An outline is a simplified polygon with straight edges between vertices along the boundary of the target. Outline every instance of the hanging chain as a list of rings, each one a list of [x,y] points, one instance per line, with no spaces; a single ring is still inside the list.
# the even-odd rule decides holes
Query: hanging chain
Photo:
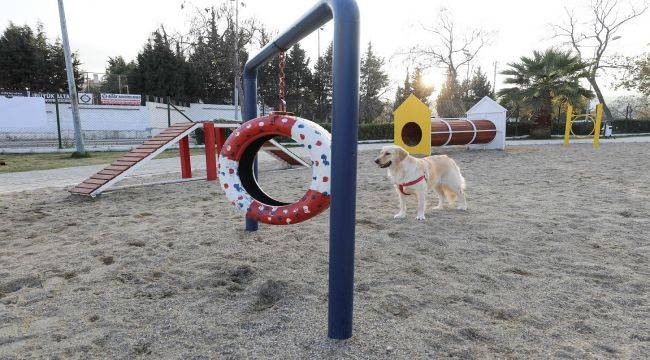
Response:
[[[278,55],[279,59],[279,94],[278,92],[279,98],[279,108],[278,110],[282,112],[286,112],[286,103],[285,98],[286,92],[285,69],[285,55],[284,51],[280,51]]]

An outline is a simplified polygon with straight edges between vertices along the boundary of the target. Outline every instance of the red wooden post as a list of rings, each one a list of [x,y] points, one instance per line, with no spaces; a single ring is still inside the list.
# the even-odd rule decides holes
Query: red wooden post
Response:
[[[189,141],[188,136],[184,136],[179,142],[179,146],[181,163],[181,175],[183,179],[190,178],[192,177],[191,165],[190,156]]]
[[[220,154],[224,143],[225,143],[226,139],[225,134],[225,129],[223,128],[215,128],[216,142],[216,146],[217,154]]]
[[[216,159],[215,148],[215,132],[214,123],[210,122],[203,122],[204,136],[205,149],[206,163],[206,176],[208,181],[213,181],[217,179]]]
[[[216,145],[216,149],[217,155],[220,155],[224,144],[226,140],[225,132],[225,128],[216,127],[215,130],[215,135],[216,139],[215,141]],[[217,163],[218,165],[218,161],[217,159]]]

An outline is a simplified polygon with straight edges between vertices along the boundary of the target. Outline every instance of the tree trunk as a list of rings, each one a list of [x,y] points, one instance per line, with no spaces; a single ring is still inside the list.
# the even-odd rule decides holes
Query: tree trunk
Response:
[[[600,89],[595,79],[595,76],[590,76],[588,79],[599,101],[603,106],[603,111],[605,119],[606,120],[612,120],[613,118],[610,110],[606,104],[604,98]]]
[[[544,101],[540,108],[536,111],[535,118],[533,125],[530,130],[530,137],[538,139],[547,139],[551,137],[552,123],[552,102],[550,96],[544,100]]]

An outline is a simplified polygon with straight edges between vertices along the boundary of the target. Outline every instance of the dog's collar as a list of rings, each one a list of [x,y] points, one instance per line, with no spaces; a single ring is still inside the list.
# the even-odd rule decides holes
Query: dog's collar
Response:
[[[410,194],[405,192],[404,189],[404,187],[406,187],[414,185],[425,179],[425,176],[423,175],[421,176],[415,180],[405,183],[398,184],[399,191],[404,195],[410,195]]]

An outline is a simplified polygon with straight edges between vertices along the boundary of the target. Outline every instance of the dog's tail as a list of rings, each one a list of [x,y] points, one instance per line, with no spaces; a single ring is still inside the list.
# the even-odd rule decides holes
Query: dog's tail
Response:
[[[466,189],[466,183],[465,179],[460,172],[460,169],[459,171],[460,184],[460,188],[464,193]]]
[[[466,183],[465,179],[462,174],[459,167],[456,162],[452,159],[450,159],[454,167],[455,173],[458,177],[458,183],[460,190],[464,192],[466,188]]]

